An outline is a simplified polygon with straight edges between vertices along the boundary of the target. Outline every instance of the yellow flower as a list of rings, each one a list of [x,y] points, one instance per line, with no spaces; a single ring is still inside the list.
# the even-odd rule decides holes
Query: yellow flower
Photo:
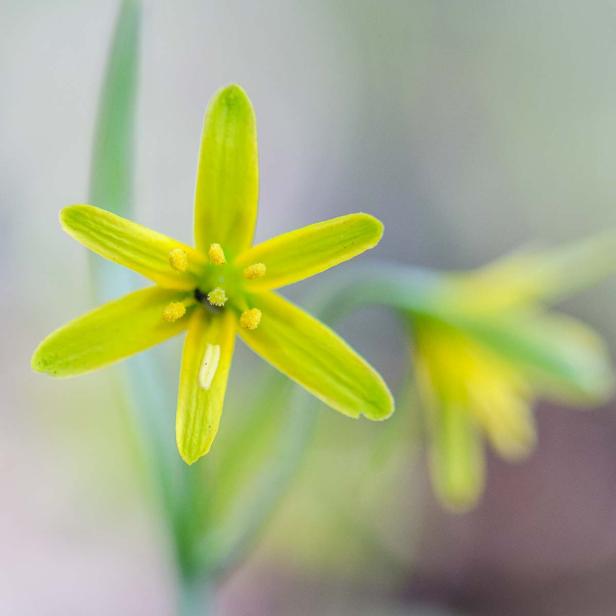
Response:
[[[477,501],[484,484],[484,437],[499,455],[510,460],[522,459],[532,451],[536,438],[532,406],[538,396],[585,406],[605,400],[612,391],[613,379],[607,352],[599,337],[587,326],[562,314],[548,313],[543,304],[546,299],[560,296],[595,276],[600,265],[606,270],[614,239],[606,236],[571,248],[547,253],[521,253],[469,274],[446,275],[432,288],[430,299],[421,310],[409,314],[413,331],[413,353],[418,394],[426,414],[432,479],[439,497],[449,507],[460,510],[468,509]]]
[[[75,205],[63,209],[59,218],[65,231],[91,250],[150,279],[155,285],[111,302],[67,324],[47,337],[33,354],[32,368],[56,376],[71,376],[91,371],[143,350],[187,329],[180,375],[176,429],[178,450],[189,465],[208,452],[218,430],[236,332],[254,351],[335,410],[352,417],[364,416],[374,420],[385,419],[393,410],[393,398],[380,376],[349,346],[330,329],[277,294],[273,290],[324,271],[375,246],[382,236],[382,224],[375,218],[361,212],[314,224],[251,247],[257,212],[258,178],[256,127],[253,108],[243,89],[233,84],[216,93],[205,116],[197,178],[193,248],[92,205]]]

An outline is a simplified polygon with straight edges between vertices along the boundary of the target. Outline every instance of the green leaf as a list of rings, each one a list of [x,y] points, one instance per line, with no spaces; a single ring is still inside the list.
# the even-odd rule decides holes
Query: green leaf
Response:
[[[378,373],[343,340],[329,328],[283,298],[270,291],[253,296],[253,306],[262,311],[261,325],[255,330],[240,329],[240,335],[250,347],[284,374],[294,380],[332,408],[352,417],[363,415],[372,420],[386,419],[394,411],[394,401],[386,385]]]
[[[211,244],[216,243],[222,246],[228,259],[232,259],[249,246],[252,241],[257,213],[258,187],[258,164],[256,122],[251,102],[242,88],[237,85],[230,85],[219,91],[211,101],[205,116],[197,178],[195,201],[195,239],[197,248],[206,252]]]
[[[237,263],[241,268],[257,263],[263,263],[267,268],[264,276],[246,282],[246,286],[251,290],[273,289],[296,282],[326,270],[354,257],[377,244],[383,233],[383,224],[375,217],[362,213],[356,213],[313,224],[273,238],[249,249],[238,257]]]
[[[109,51],[104,80],[100,95],[92,156],[89,201],[119,215],[130,217],[133,210],[133,182],[135,171],[135,139],[141,18],[141,3],[137,0],[124,0],[121,5]],[[173,537],[176,551],[182,568],[188,570],[192,562],[191,550],[183,548],[196,542],[185,540],[186,531],[181,503],[191,500],[187,494],[192,484],[192,475],[179,457],[173,438],[173,416],[169,412],[176,403],[176,392],[167,368],[163,363],[158,348],[131,358],[124,365],[124,392],[131,403],[145,459],[144,466],[149,470],[160,499],[161,508]],[[132,290],[134,282],[130,272],[92,255],[91,263],[96,295],[101,300],[113,298]]]
[[[89,194],[88,202],[120,215],[128,216],[133,209],[133,182],[135,166],[135,128],[138,81],[141,8],[138,0],[123,0],[117,19],[106,66],[104,80],[100,94],[91,163]],[[130,290],[132,282],[127,272],[120,271],[113,265],[94,257],[91,261],[95,292],[98,299],[103,301],[108,300]]]
[[[107,64],[105,80],[101,92],[91,167],[90,200],[98,206],[120,214],[126,213],[132,204],[132,181],[134,174],[134,130],[138,76],[140,12],[139,2],[132,0],[125,0],[122,4],[115,31]]]

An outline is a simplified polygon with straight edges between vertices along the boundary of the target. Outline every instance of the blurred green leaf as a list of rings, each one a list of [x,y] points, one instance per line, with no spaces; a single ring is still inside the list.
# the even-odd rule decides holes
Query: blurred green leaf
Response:
[[[133,207],[134,160],[141,10],[139,0],[123,0],[118,16],[108,58],[104,80],[100,95],[92,157],[89,200],[94,204],[122,216],[130,217]],[[175,389],[159,365],[157,352],[151,351],[129,359],[122,367],[123,392],[131,403],[148,469],[158,489],[165,512],[173,533],[179,533],[179,505],[182,501],[185,481],[172,437],[174,428],[172,415],[176,400],[169,392]],[[95,294],[100,301],[108,301],[133,289],[132,279],[128,271],[91,253],[91,263]]]
[[[134,155],[134,146],[139,53],[139,35],[141,20],[141,12],[138,0],[124,0],[117,20],[107,64],[104,82],[101,92],[91,165],[90,198],[93,203],[117,214],[125,215],[132,210],[133,181],[135,164]]]

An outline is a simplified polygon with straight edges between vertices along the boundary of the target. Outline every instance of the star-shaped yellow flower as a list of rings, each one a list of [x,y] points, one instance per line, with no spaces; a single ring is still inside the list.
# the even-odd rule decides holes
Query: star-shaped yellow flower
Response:
[[[218,430],[236,333],[258,354],[335,410],[352,417],[364,416],[374,420],[384,419],[393,412],[393,400],[386,384],[370,365],[329,328],[272,291],[323,271],[376,246],[382,235],[382,223],[366,213],[353,214],[317,223],[252,246],[258,200],[258,171],[256,126],[253,108],[243,89],[233,84],[216,93],[205,116],[195,198],[194,248],[91,205],[74,205],[61,210],[60,223],[69,234],[91,250],[152,280],[156,285],[127,295],[92,311],[50,334],[38,347],[31,361],[34,369],[56,376],[71,376],[91,371],[143,350],[187,329],[180,376],[176,429],[178,450],[189,465],[208,452]]]

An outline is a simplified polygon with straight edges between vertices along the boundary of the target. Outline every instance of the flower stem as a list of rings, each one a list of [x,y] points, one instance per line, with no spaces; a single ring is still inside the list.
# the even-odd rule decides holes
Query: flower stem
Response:
[[[179,595],[178,616],[212,616],[214,613],[214,594],[211,586],[206,579],[201,576],[196,576],[185,572],[180,578],[178,588]]]

